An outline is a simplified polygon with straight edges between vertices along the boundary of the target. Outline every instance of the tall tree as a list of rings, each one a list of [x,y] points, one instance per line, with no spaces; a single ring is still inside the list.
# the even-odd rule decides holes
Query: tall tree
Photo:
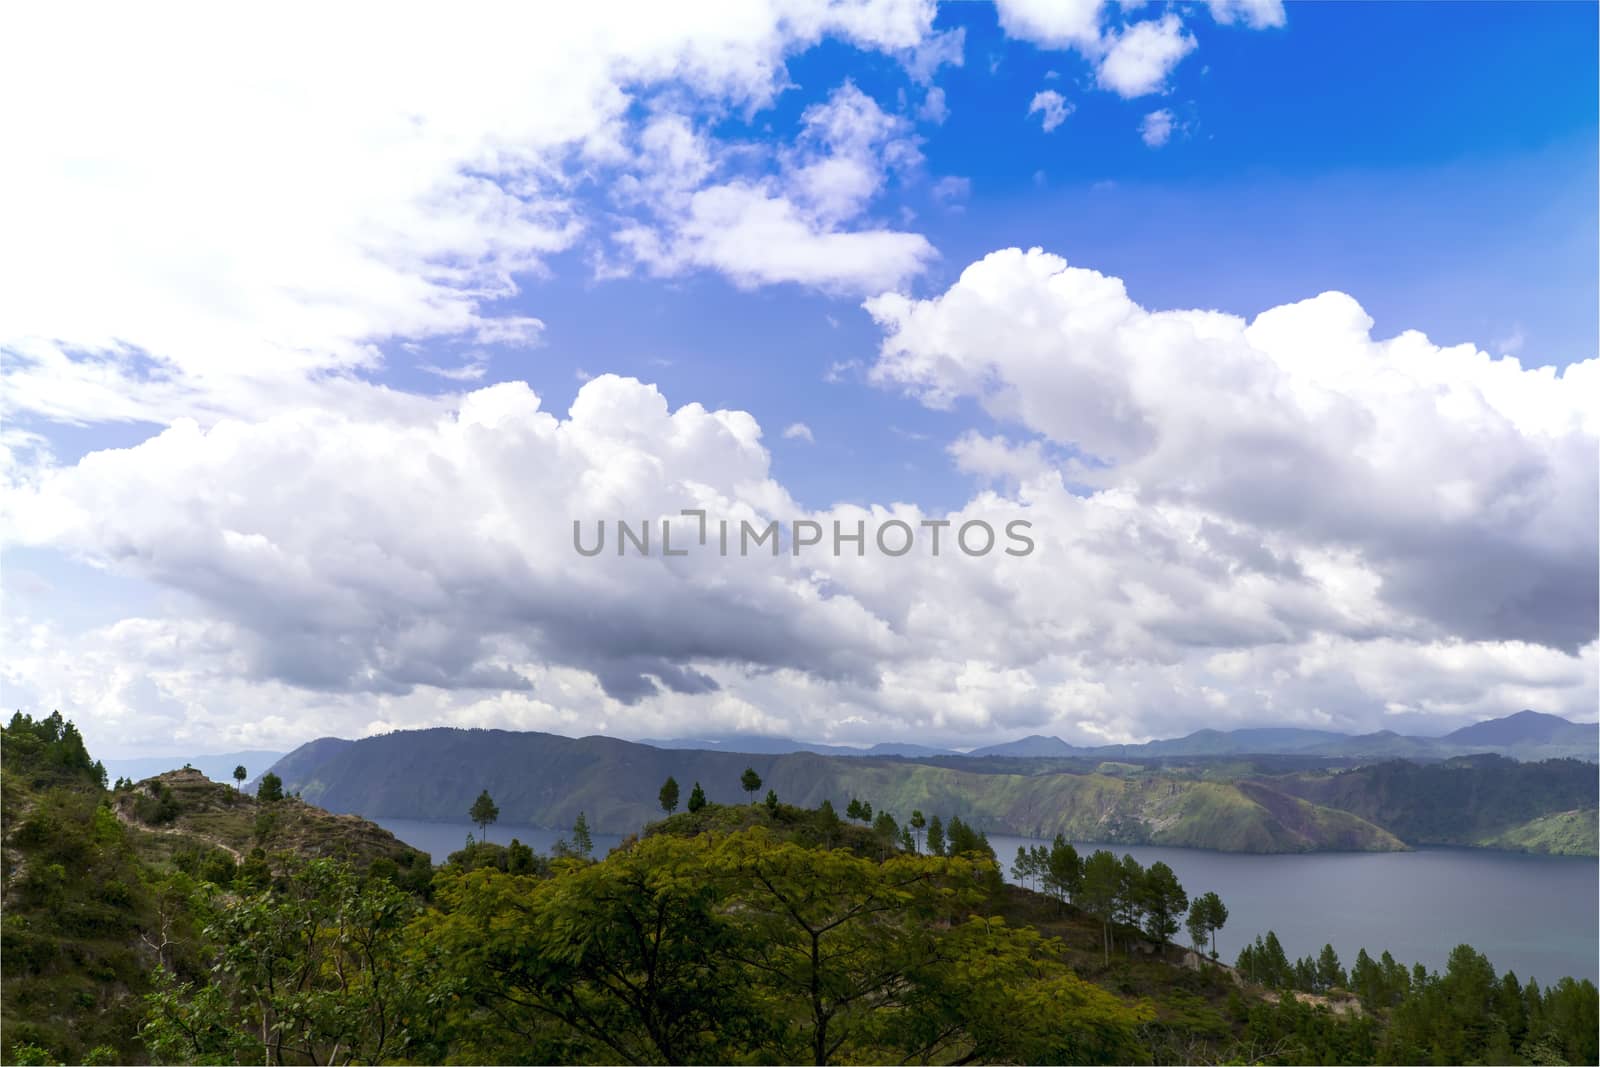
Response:
[[[1217,959],[1215,933],[1225,925],[1228,917],[1228,910],[1216,892],[1209,891],[1194,899],[1190,907],[1187,926],[1196,947],[1204,951],[1209,936],[1212,960]]]
[[[741,776],[740,781],[741,786],[751,798],[751,803],[754,803],[754,795],[761,788],[762,779],[752,767],[747,767]]]
[[[1140,899],[1145,918],[1145,932],[1164,947],[1180,927],[1181,919],[1189,903],[1187,894],[1169,865],[1157,860],[1144,872],[1140,887]]]
[[[587,857],[592,855],[594,847],[591,832],[584,812],[580,811],[577,816],[572,831],[574,850],[580,854]]]
[[[486,839],[488,826],[498,820],[499,809],[485,788],[474,802],[469,811],[470,818],[479,828],[481,839]]]
[[[928,824],[922,811],[914,809],[910,815],[909,826],[913,833],[914,851],[921,852],[922,833]]]
[[[1081,891],[1082,904],[1089,913],[1100,919],[1103,927],[1104,951],[1105,959],[1108,964],[1111,945],[1111,925],[1115,919],[1119,894],[1123,879],[1123,868],[1112,852],[1101,849],[1091,854],[1085,863]]]
[[[944,828],[939,815],[934,815],[928,824],[927,831],[927,849],[929,854],[935,856],[941,856],[945,854],[946,845]]]
[[[709,803],[700,782],[696,781],[693,786],[686,806],[689,813],[697,813]]]
[[[241,791],[244,782],[248,776],[247,768],[242,764],[236,766],[233,771],[232,776],[236,781],[236,791]]]
[[[669,816],[675,812],[679,803],[679,786],[674,777],[668,775],[658,794],[658,802],[663,811]]]
[[[1046,886],[1063,902],[1075,897],[1082,883],[1083,871],[1082,861],[1074,847],[1066,841],[1063,835],[1058,833],[1053,840],[1046,860],[1045,871]]]

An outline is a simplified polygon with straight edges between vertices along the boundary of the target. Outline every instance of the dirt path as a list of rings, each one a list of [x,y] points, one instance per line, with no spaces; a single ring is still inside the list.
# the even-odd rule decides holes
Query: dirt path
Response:
[[[229,853],[236,863],[243,863],[244,857],[240,851],[228,845],[199,833],[179,828],[157,828],[148,826],[135,820],[119,807],[113,809],[118,820],[129,827],[148,833],[189,838]]]

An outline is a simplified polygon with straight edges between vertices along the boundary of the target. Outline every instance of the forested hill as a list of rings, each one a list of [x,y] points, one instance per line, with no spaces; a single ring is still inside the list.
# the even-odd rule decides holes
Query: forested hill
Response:
[[[381,818],[462,819],[480,790],[491,791],[506,822],[564,828],[583,810],[597,832],[632,833],[657,814],[657,788],[670,775],[688,789],[697,781],[717,803],[740,800],[739,774],[749,766],[785,799],[811,807],[826,799],[841,806],[854,796],[870,797],[878,807],[903,816],[914,809],[948,811],[989,832],[1131,844],[1160,844],[1250,852],[1288,852],[1324,849],[1389,850],[1405,847],[1410,839],[1364,814],[1279,787],[1280,776],[1263,777],[1247,762],[1220,776],[1212,764],[1192,769],[1078,762],[1069,770],[1048,761],[1015,761],[1015,771],[996,769],[997,760],[982,760],[982,771],[962,769],[958,761],[828,757],[807,753],[766,754],[669,750],[602,737],[575,739],[540,733],[439,729],[396,733],[355,742],[327,738],[301,747],[274,767],[287,788],[326,808]],[[1528,765],[1521,805],[1535,817],[1579,808],[1565,776],[1556,790],[1544,790],[1542,764]],[[1594,782],[1590,777],[1587,806],[1594,807]],[[1489,844],[1467,834],[1467,843]]]

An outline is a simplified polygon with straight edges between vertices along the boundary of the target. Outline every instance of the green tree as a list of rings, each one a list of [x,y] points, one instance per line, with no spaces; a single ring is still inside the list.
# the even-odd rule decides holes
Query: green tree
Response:
[[[1316,962],[1316,979],[1319,989],[1323,991],[1349,986],[1349,982],[1338,956],[1331,944],[1325,944]]]
[[[927,825],[927,821],[922,811],[914,809],[910,815],[909,826],[913,833],[914,851],[921,852],[922,834]]]
[[[236,765],[231,776],[236,780],[236,791],[242,790],[242,786],[248,775],[246,767],[242,765]]]
[[[592,856],[594,847],[591,832],[584,812],[580,811],[575,820],[572,831],[573,847],[574,851],[583,856],[587,857]]]
[[[1212,960],[1216,959],[1215,933],[1225,925],[1228,918],[1228,910],[1219,896],[1212,890],[1194,899],[1190,907],[1187,923],[1188,929],[1197,948],[1204,950],[1208,937],[1210,941]]]
[[[779,809],[779,799],[775,791],[769,788],[765,800],[765,805],[769,813],[775,815]]]
[[[475,825],[479,826],[480,838],[486,840],[488,826],[497,821],[499,813],[499,809],[492,799],[488,791],[484,788],[469,809],[469,816]]]
[[[674,777],[669,776],[662,785],[658,795],[658,802],[663,811],[669,816],[677,809],[679,802],[679,787]]]
[[[269,771],[262,775],[259,781],[256,795],[258,800],[265,802],[272,802],[281,801],[284,796],[281,778],[274,773]]]
[[[852,796],[846,808],[845,814],[848,819],[855,820],[860,820],[862,817],[862,807],[860,801],[856,798]]]
[[[1084,865],[1081,893],[1081,903],[1086,910],[1101,921],[1103,930],[1104,956],[1108,964],[1112,940],[1111,927],[1116,917],[1117,905],[1123,879],[1123,868],[1112,852],[1101,849],[1090,855]]]
[[[319,858],[294,869],[283,888],[241,894],[219,893],[199,909],[214,916],[203,931],[202,953],[208,958],[207,982],[196,984],[181,979],[163,967],[157,967],[154,991],[146,997],[148,1016],[139,1036],[157,1062],[248,1062],[274,1064],[313,1062],[380,1062],[401,1058],[407,1032],[401,1018],[428,1010],[405,962],[405,927],[417,908],[414,900],[386,879],[362,879],[347,865]]]
[[[944,827],[938,815],[934,815],[928,824],[927,831],[927,847],[929,855],[940,856],[945,855],[946,845]]]
[[[1140,885],[1140,901],[1145,920],[1144,927],[1146,933],[1164,947],[1180,927],[1182,917],[1189,904],[1188,896],[1170,866],[1161,861],[1156,861],[1144,872]]]
[[[1075,896],[1082,884],[1083,864],[1075,848],[1059,833],[1055,836],[1046,859],[1044,879],[1047,889],[1063,902]]]
[[[753,804],[755,793],[762,787],[762,780],[752,767],[747,767],[741,776],[740,783],[744,791],[750,796]]]
[[[693,786],[686,806],[689,813],[696,813],[702,810],[708,803],[706,796],[698,780]]]

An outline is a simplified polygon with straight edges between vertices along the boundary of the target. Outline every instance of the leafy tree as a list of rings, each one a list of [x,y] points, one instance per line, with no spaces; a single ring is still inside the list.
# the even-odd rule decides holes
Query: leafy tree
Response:
[[[761,788],[762,780],[752,767],[747,767],[741,776],[740,783],[744,791],[750,796],[753,804],[755,793]]]
[[[913,851],[921,851],[922,832],[927,827],[927,821],[922,811],[913,809],[910,817],[909,826],[913,833],[914,846]]]
[[[401,1057],[407,1038],[405,1018],[428,1010],[404,963],[405,926],[417,908],[413,899],[386,879],[362,879],[347,865],[319,858],[294,870],[283,888],[216,896],[200,907],[214,916],[203,931],[204,950],[211,962],[208,981],[195,985],[158,966],[155,989],[146,998],[148,1015],[139,1037],[160,1062],[380,1062]]]
[[[695,782],[691,791],[687,804],[687,810],[691,813],[696,813],[704,809],[708,802],[700,783]]]
[[[270,771],[262,775],[258,783],[257,794],[257,799],[264,802],[272,802],[281,801],[284,796],[281,777]]]
[[[580,811],[577,816],[572,830],[573,848],[580,855],[587,857],[592,855],[594,847],[591,832],[584,812]]]
[[[765,805],[769,813],[774,815],[778,812],[779,806],[779,799],[775,791],[769,788],[765,800]]]
[[[862,806],[859,800],[852,796],[846,808],[845,814],[848,819],[855,820],[859,820],[863,818],[862,810]]]
[[[232,773],[232,777],[236,780],[236,791],[242,790],[242,786],[248,775],[246,767],[242,765],[236,765]]]
[[[481,839],[487,839],[487,827],[498,820],[499,809],[485,788],[480,793],[469,810],[469,815],[473,823],[479,827]]]
[[[1145,919],[1144,928],[1146,933],[1164,947],[1180,927],[1182,917],[1189,903],[1187,894],[1169,865],[1157,860],[1144,872],[1140,886],[1140,900]]]
[[[939,816],[935,814],[927,826],[927,848],[930,855],[941,856],[945,854],[946,844],[944,828]]]
[[[674,777],[669,776],[662,785],[658,795],[658,802],[663,811],[669,816],[677,809],[679,802],[679,787]]]

